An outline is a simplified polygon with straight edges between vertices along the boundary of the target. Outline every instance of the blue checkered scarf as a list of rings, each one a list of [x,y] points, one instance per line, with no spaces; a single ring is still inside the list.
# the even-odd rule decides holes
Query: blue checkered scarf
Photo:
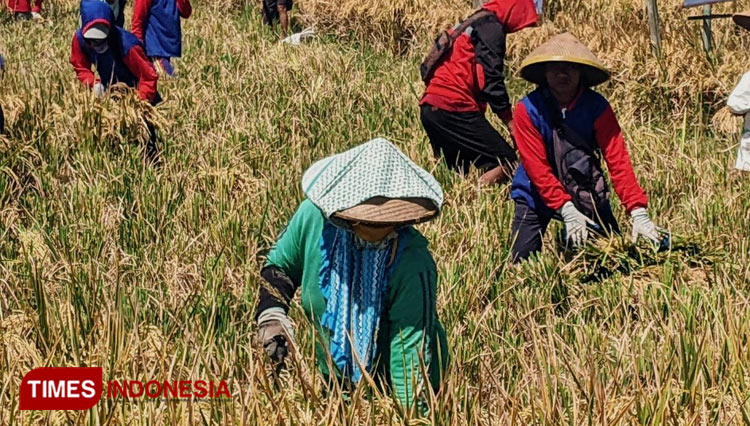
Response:
[[[355,383],[359,382],[363,374],[359,367],[358,360],[369,373],[377,350],[377,332],[383,308],[391,272],[399,259],[401,250],[408,244],[405,240],[408,234],[402,230],[377,244],[365,243],[352,232],[326,222],[321,238],[321,255],[320,288],[327,303],[326,309],[321,318],[321,325],[330,330],[330,352],[332,359],[344,377],[348,377]],[[394,244],[397,244],[395,257],[393,253]]]

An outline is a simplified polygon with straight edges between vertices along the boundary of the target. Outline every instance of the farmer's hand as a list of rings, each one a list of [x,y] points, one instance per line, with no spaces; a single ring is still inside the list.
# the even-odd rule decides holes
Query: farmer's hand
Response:
[[[486,185],[499,185],[508,181],[511,177],[510,171],[509,173],[507,166],[503,165],[500,165],[496,167],[489,170],[481,175],[479,180],[481,184]]]
[[[562,216],[565,224],[566,238],[572,242],[573,246],[577,247],[582,245],[587,241],[588,234],[587,223],[594,224],[596,223],[594,222],[579,211],[571,201],[567,201],[558,211]]]
[[[515,129],[514,122],[511,118],[506,124],[507,128],[508,126],[509,133],[513,142],[515,143],[516,138],[515,133]]]
[[[633,243],[636,243],[639,237],[643,237],[649,240],[654,244],[659,245],[662,239],[660,234],[660,230],[651,220],[645,208],[637,208],[630,212],[633,222],[632,237]]]
[[[39,12],[33,12],[32,10],[31,14],[31,18],[34,20],[42,20],[43,18]]]
[[[277,363],[282,363],[292,350],[294,345],[294,338],[292,324],[282,308],[269,308],[262,312],[258,319],[259,326],[258,335],[258,340],[271,360]]]
[[[512,139],[515,141],[515,130],[514,126],[512,109],[508,109],[500,112],[497,115],[506,126],[507,127]]]
[[[102,97],[105,93],[105,89],[102,83],[98,82],[94,84],[93,89],[94,94],[98,97]]]

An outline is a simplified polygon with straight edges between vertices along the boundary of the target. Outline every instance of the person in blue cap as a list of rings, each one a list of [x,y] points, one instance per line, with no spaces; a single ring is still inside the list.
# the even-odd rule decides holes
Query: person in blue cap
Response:
[[[82,84],[92,89],[97,96],[103,96],[111,84],[120,83],[137,90],[139,97],[152,105],[156,105],[162,101],[157,89],[158,76],[151,62],[147,59],[141,43],[133,34],[114,24],[114,15],[107,3],[97,0],[82,0],[81,5],[81,15],[82,25],[73,36],[70,62]],[[148,122],[150,138],[146,148],[146,154],[149,159],[155,160],[159,154],[156,145],[156,132],[154,126]],[[96,67],[98,78],[92,70],[92,66]]]

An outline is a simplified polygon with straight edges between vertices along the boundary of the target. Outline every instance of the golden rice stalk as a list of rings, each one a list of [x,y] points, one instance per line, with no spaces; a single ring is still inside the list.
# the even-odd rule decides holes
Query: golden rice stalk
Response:
[[[164,119],[153,106],[141,100],[135,91],[124,84],[119,83],[109,87],[109,97],[102,100],[102,112],[103,134],[110,138],[123,140],[129,137],[144,142],[149,136],[146,122],[152,123],[157,129],[164,126]]]
[[[742,122],[742,117],[734,114],[725,106],[719,110],[716,114],[713,115],[711,122],[713,128],[717,133],[728,136],[737,134],[741,130]]]

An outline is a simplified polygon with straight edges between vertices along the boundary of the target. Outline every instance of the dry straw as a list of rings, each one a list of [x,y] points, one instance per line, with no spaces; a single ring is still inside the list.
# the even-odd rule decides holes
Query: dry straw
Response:
[[[707,58],[701,46],[700,25],[685,18],[696,13],[695,9],[682,9],[682,0],[659,1],[662,22],[663,58],[659,60],[651,51],[644,2],[634,0],[615,1],[603,0],[561,0],[546,2],[546,17],[539,28],[524,31],[509,36],[509,67],[512,73],[517,70],[520,62],[530,51],[555,35],[569,30],[592,50],[612,72],[614,81],[604,88],[613,102],[622,106],[620,114],[633,115],[633,119],[648,120],[656,114],[681,115],[688,107],[702,104],[714,108],[721,104],[738,77],[745,71],[747,59],[744,55],[750,47],[748,34],[734,25],[731,20],[716,20],[712,22],[716,46],[713,58]],[[409,50],[426,51],[438,30],[450,27],[469,14],[473,8],[470,1],[433,0],[359,1],[301,0],[302,19],[324,31],[363,40],[401,52]],[[740,1],[732,4],[714,6],[714,13],[731,11],[750,3]]]
[[[717,133],[728,136],[737,136],[742,128],[742,117],[734,114],[730,111],[728,107],[723,107],[712,116],[711,123],[712,127]]]

